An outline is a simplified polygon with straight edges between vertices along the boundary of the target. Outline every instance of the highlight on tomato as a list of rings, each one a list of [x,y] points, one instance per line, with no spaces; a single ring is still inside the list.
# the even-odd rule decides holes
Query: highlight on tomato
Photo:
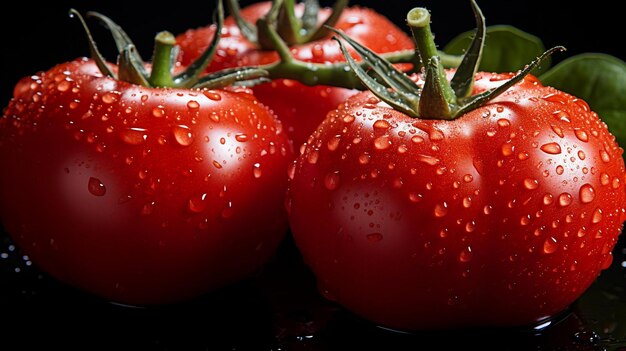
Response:
[[[103,15],[90,13],[111,31],[120,52],[117,64],[106,62],[97,49],[81,16],[73,11],[85,27],[93,59],[79,58],[24,78],[16,84],[13,97],[0,118],[0,215],[5,230],[39,268],[64,282],[109,301],[134,305],[150,305],[177,302],[197,297],[251,276],[271,257],[288,230],[284,199],[286,184],[285,170],[293,155],[284,129],[272,113],[238,79],[261,79],[264,73],[253,69],[206,77],[201,75],[217,48],[218,35],[199,58],[185,69],[173,73],[175,37],[167,32],[158,33],[151,65],[144,63],[130,39],[118,25]],[[217,29],[222,27],[223,15],[218,10]]]
[[[306,263],[314,273],[321,293],[354,313],[381,326],[406,331],[484,326],[534,326],[565,311],[612,262],[612,252],[626,217],[625,173],[622,149],[596,113],[580,98],[540,83],[530,72],[559,47],[553,48],[516,74],[477,71],[485,36],[484,16],[472,1],[478,30],[458,69],[444,70],[430,31],[430,13],[424,8],[413,9],[407,17],[424,67],[422,72],[409,77],[338,30],[339,35],[360,53],[366,65],[357,65],[344,48],[349,64],[370,90],[353,96],[328,115],[302,148],[302,153],[291,166],[287,205],[292,233]]]

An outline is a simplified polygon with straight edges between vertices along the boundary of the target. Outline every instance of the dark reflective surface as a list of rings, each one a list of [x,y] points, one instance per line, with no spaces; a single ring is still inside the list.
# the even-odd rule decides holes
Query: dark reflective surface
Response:
[[[486,329],[404,334],[379,328],[352,315],[340,307],[325,300],[317,293],[313,276],[302,262],[291,240],[286,241],[273,261],[254,277],[246,281],[185,304],[155,308],[136,308],[111,304],[75,290],[47,276],[32,265],[0,230],[0,350],[43,349],[119,350],[124,349],[159,350],[312,350],[316,351],[364,349],[387,350],[421,350],[426,345],[435,345],[437,349],[524,350],[611,350],[626,351],[626,241],[623,237],[615,250],[613,264],[581,298],[564,314],[542,328],[523,330],[501,329]]]

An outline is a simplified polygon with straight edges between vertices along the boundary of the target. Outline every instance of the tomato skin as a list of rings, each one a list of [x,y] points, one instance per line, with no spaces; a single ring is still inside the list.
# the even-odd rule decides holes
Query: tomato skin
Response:
[[[271,82],[253,87],[256,96],[273,110],[282,122],[295,147],[300,146],[316,128],[328,113],[348,97],[356,93],[356,90],[323,86],[310,87],[293,80],[278,79]],[[384,16],[371,9],[356,6],[346,8],[335,27],[344,31],[352,38],[378,53],[384,53],[411,49],[415,47],[409,36]],[[225,20],[222,36],[215,57],[206,71],[212,72],[226,68],[263,65],[276,62],[280,59],[275,51],[261,50],[242,36],[233,18],[229,16]],[[341,62],[345,61],[337,43],[329,37],[306,44],[291,46],[293,57],[304,62],[321,63]],[[187,65],[201,54],[208,45],[214,33],[215,26],[187,30],[176,38],[181,50],[180,63]],[[242,9],[242,16],[253,24],[270,10],[270,2],[266,1],[247,6]],[[330,9],[321,9],[319,17],[325,19],[330,13]],[[302,11],[302,6],[297,6],[296,11]]]
[[[21,80],[15,88],[16,94],[0,120],[0,163],[4,170],[0,179],[0,212],[4,227],[26,254],[42,269],[63,281],[112,301],[135,305],[170,303],[192,298],[250,276],[270,257],[286,233],[287,227],[284,199],[286,184],[284,169],[293,157],[281,125],[270,112],[246,91],[209,91],[145,88],[101,77],[92,61],[80,59],[53,68],[47,72]]]
[[[605,126],[583,101],[539,83],[532,75],[488,104],[453,121],[413,119],[388,107],[369,92],[360,93],[332,112],[313,134],[290,169],[290,182],[287,200],[291,230],[305,261],[316,275],[320,291],[353,312],[382,326],[404,330],[414,330],[482,326],[529,326],[563,311],[591,285],[600,272],[612,263],[611,253],[623,226],[625,201],[623,152]],[[508,77],[479,72],[476,82],[476,93],[495,86]]]

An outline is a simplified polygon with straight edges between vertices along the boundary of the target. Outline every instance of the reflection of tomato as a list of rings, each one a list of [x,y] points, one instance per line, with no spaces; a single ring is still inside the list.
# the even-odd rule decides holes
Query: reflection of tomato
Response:
[[[328,113],[356,91],[347,89],[322,86],[307,87],[293,80],[276,80],[270,83],[259,85],[253,88],[256,96],[273,110],[282,122],[296,147],[302,144]],[[345,10],[335,27],[344,31],[355,40],[367,46],[375,52],[382,53],[414,48],[412,40],[400,29],[385,17],[371,9],[359,7],[350,7]],[[259,49],[255,44],[251,43],[244,38],[232,17],[227,17],[217,53],[208,70],[213,71],[231,67],[261,65],[272,63],[279,60],[276,52]],[[292,53],[295,58],[308,62],[321,63],[346,61],[336,43],[328,37],[323,39],[300,45],[292,46]],[[181,48],[181,61],[185,65],[200,55],[212,38],[215,27],[211,26],[188,31],[176,38]],[[242,8],[242,16],[253,23],[269,11],[270,2],[261,2]],[[328,17],[329,9],[321,9],[320,17]],[[296,11],[301,11],[302,7],[298,7]]]
[[[20,81],[15,88],[14,96],[0,121],[0,212],[5,229],[36,264],[59,279],[113,301],[132,304],[155,304],[190,298],[248,276],[269,258],[286,232],[286,215],[284,209],[285,169],[292,156],[287,139],[275,117],[245,90],[224,91],[147,88],[103,77],[91,60],[77,60]]]
[[[329,115],[313,135],[292,169],[288,202],[292,232],[305,259],[317,277],[322,292],[354,312],[384,326],[402,329],[444,328],[448,327],[530,325],[561,312],[581,295],[612,261],[611,253],[625,218],[624,165],[621,149],[607,129],[584,101],[539,83],[531,75],[494,100],[454,120],[414,119],[394,110],[367,91],[353,97]],[[477,74],[475,94],[502,83],[509,75]]]

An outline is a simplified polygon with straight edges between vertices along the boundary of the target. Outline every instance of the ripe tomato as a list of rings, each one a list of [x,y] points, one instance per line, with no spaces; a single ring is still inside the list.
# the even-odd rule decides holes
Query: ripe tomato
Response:
[[[296,147],[302,144],[329,112],[351,95],[356,94],[356,90],[317,85],[310,87],[293,80],[277,79],[273,81],[253,87],[254,92],[260,101],[269,106],[283,123],[288,135]],[[385,17],[371,9],[360,7],[349,7],[345,9],[335,27],[342,30],[355,40],[365,45],[375,52],[384,53],[414,48],[413,42],[404,32]],[[279,60],[278,54],[274,51],[261,49],[243,37],[232,16],[225,19],[222,37],[216,55],[207,71],[211,72],[227,68],[270,64]],[[320,63],[343,62],[344,58],[336,42],[328,38],[290,47],[294,58],[305,62]],[[186,65],[199,56],[206,47],[213,36],[215,26],[191,29],[176,38],[181,50],[181,63]],[[269,11],[271,3],[266,1],[250,5],[242,9],[241,13],[244,18],[253,23]],[[319,18],[326,18],[330,14],[330,9],[320,9]],[[302,6],[298,6],[295,11],[302,12]]]
[[[200,90],[142,87],[102,76],[92,60],[78,59],[21,80],[15,88],[14,96],[0,120],[0,164],[3,170],[0,180],[0,213],[4,227],[25,253],[44,270],[63,281],[112,301],[137,305],[167,303],[195,297],[250,275],[271,256],[286,232],[287,223],[283,197],[287,181],[283,172],[292,156],[287,138],[275,117],[246,90]]]
[[[476,326],[528,326],[559,313],[571,305],[612,261],[612,250],[621,231],[626,203],[623,152],[605,125],[583,100],[540,84],[534,77],[529,76],[489,103],[453,120],[415,119],[389,108],[370,92],[359,93],[330,114],[309,139],[290,171],[291,179],[288,200],[289,220],[296,243],[318,280],[320,291],[355,313],[380,325],[405,330]],[[474,94],[495,87],[511,76],[480,73],[476,76]]]

